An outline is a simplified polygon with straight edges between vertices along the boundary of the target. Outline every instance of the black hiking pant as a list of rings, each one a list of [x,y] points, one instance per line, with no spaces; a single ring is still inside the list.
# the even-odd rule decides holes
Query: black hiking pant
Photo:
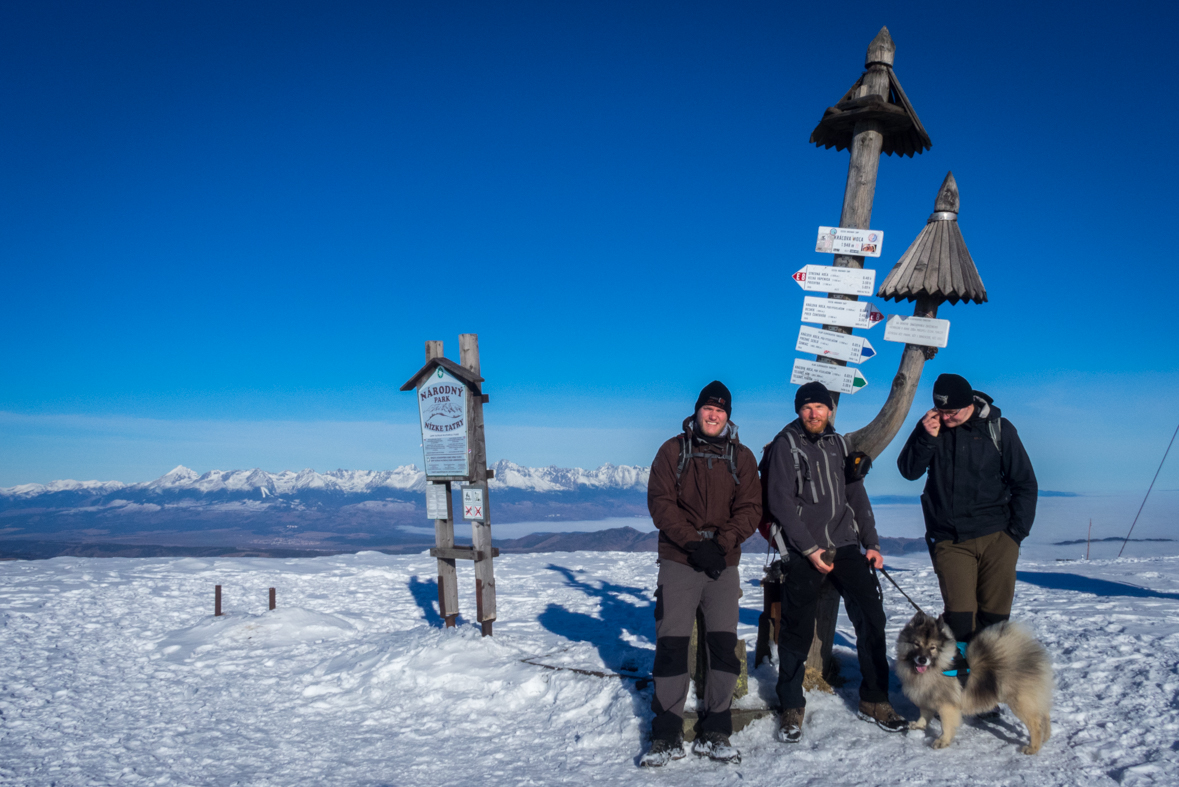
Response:
[[[858,545],[850,545],[837,549],[832,571],[826,575],[844,601],[845,609],[856,631],[858,659],[862,675],[860,698],[867,703],[887,702],[889,669],[886,655],[885,618],[880,587]],[[805,707],[803,684],[806,662],[813,639],[820,586],[825,577],[804,556],[791,550],[782,582],[781,625],[779,639],[779,676],[776,689],[781,710]]]

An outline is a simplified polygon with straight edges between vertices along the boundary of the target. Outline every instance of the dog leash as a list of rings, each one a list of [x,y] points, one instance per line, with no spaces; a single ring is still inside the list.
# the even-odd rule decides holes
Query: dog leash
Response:
[[[873,571],[879,570],[885,577],[909,602],[919,613],[926,614],[903,590],[888,573],[883,567],[877,569],[873,568]]]

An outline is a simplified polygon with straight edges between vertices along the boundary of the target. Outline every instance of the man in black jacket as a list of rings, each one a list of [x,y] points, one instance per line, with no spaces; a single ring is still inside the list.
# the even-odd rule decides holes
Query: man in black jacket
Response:
[[[883,566],[872,510],[861,478],[849,478],[847,442],[829,425],[834,401],[825,387],[816,381],[799,387],[794,402],[799,418],[787,425],[770,445],[766,478],[769,513],[784,533],[787,550],[783,557],[782,602],[777,693],[781,710],[776,739],[793,744],[801,739],[805,702],[802,685],[813,636],[821,583],[829,580],[842,598],[856,633],[861,674],[859,717],[894,733],[908,726],[889,704],[884,610],[879,585],[869,568]]]
[[[1037,481],[1028,456],[1015,429],[986,394],[977,391],[960,375],[942,374],[934,385],[934,409],[927,412],[909,437],[897,460],[901,476],[914,481],[928,471],[922,504],[926,527],[926,537],[943,597],[946,621],[959,643],[959,664],[964,667],[965,645],[977,630],[1009,618],[1014,592],[1019,545],[1032,528],[1038,493]],[[960,669],[959,678],[965,680],[965,671]]]

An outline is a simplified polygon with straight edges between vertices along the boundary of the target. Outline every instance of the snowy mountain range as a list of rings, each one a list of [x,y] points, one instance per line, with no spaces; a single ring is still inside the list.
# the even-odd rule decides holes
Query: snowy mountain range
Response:
[[[432,540],[433,524],[425,515],[425,474],[412,464],[385,471],[339,470],[321,473],[310,469],[272,473],[259,469],[198,473],[181,465],[154,480],[140,483],[65,480],[0,488],[0,539],[50,539],[55,541],[152,544],[260,546],[270,549],[345,549],[422,545]],[[646,516],[647,467],[606,465],[594,470],[552,467],[529,468],[504,460],[493,465],[494,477],[489,483],[492,516],[496,523],[573,521]]]
[[[73,496],[106,497],[117,493],[122,497],[147,495],[156,497],[231,494],[257,495],[262,499],[269,497],[293,497],[304,491],[331,492],[353,495],[376,495],[388,491],[425,491],[426,475],[414,464],[386,471],[338,470],[320,473],[310,469],[272,473],[260,469],[223,471],[214,470],[201,474],[181,465],[152,481],[130,484],[117,481],[92,481],[58,480],[43,484],[26,484],[0,489],[0,499],[25,501],[65,493]],[[494,477],[489,483],[490,490],[523,490],[542,493],[575,491],[579,489],[646,489],[650,467],[606,465],[592,471],[579,468],[529,468],[502,459],[493,465]]]

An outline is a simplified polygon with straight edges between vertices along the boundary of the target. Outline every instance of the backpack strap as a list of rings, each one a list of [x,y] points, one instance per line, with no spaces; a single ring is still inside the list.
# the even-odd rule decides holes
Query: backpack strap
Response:
[[[1000,456],[1000,470],[1002,476],[1002,459],[1003,453],[1001,437],[1001,418],[996,418],[987,422],[988,429],[993,443],[998,451]],[[1006,485],[1007,477],[1003,475],[1002,479]]]
[[[736,484],[740,484],[735,455],[735,449],[733,441],[729,439],[725,452],[720,455],[708,452],[694,452],[690,451],[689,437],[685,434],[679,434],[680,448],[676,475],[676,483],[678,491],[682,475],[689,461],[694,458],[701,458],[706,460],[711,471],[713,461],[720,459],[724,460]]]
[[[992,441],[1002,457],[1001,426],[1001,419],[997,418],[992,420],[987,421],[988,430]]]
[[[736,485],[740,486],[740,480],[737,471],[737,467],[735,453],[735,447],[733,441],[729,439],[725,456],[728,467]]]
[[[678,491],[683,472],[690,458],[690,455],[687,436],[682,433],[679,436],[679,454],[676,472],[676,486]]]
[[[797,442],[794,435],[789,429],[784,430],[788,440],[796,473],[796,484],[797,492],[801,497],[804,493],[806,482],[810,483],[811,494],[813,503],[819,503],[817,491],[813,476],[810,472],[809,462]]]

